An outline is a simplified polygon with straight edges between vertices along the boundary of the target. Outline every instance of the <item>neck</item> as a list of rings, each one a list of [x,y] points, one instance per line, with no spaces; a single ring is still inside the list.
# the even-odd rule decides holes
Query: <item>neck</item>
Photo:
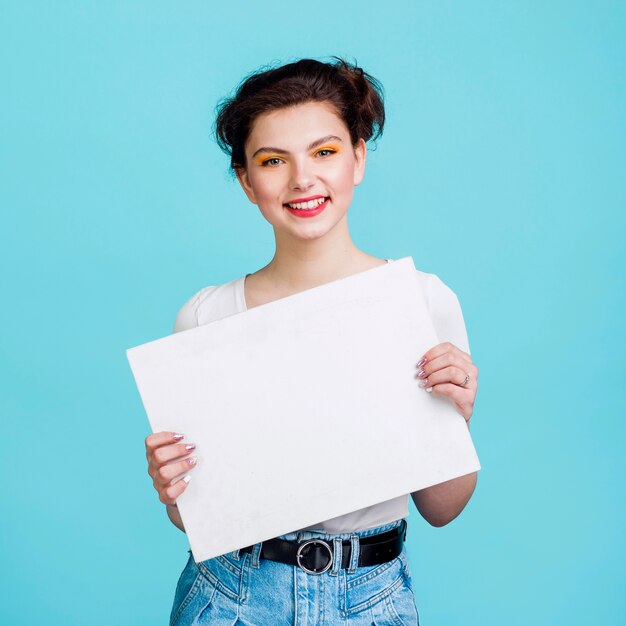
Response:
[[[357,248],[352,241],[345,222],[344,227],[335,228],[320,239],[304,240],[284,237],[280,231],[275,231],[276,251],[273,259],[262,271],[276,286],[290,292],[294,292],[315,287],[352,274],[359,270],[367,255]]]

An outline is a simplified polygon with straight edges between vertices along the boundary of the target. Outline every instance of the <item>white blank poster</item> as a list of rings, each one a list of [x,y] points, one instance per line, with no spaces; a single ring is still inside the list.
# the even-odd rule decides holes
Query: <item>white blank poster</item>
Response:
[[[194,558],[197,562],[427,487],[480,469],[479,462],[463,417],[457,413],[451,400],[424,392],[415,377],[417,360],[438,342],[417,277],[412,257],[404,258],[126,351],[152,430],[181,432],[197,446],[198,465],[190,472],[191,482],[177,501]]]

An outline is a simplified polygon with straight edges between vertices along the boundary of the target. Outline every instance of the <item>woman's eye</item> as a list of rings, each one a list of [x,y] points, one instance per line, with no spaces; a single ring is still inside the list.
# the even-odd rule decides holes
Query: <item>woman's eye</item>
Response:
[[[282,160],[276,157],[265,159],[262,163],[263,166],[274,166],[278,165],[281,161]]]
[[[318,157],[319,156],[323,156],[322,157],[330,155],[335,153],[335,150],[329,149],[322,149],[317,152]]]

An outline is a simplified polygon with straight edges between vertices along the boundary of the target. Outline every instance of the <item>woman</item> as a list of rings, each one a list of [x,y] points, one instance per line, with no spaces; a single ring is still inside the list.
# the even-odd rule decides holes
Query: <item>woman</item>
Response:
[[[251,75],[240,85],[234,97],[221,103],[215,128],[219,144],[231,156],[231,166],[246,195],[273,227],[276,249],[273,259],[264,268],[225,284],[203,288],[182,307],[175,321],[177,332],[387,263],[357,248],[350,238],[347,215],[355,187],[363,180],[367,152],[366,141],[381,135],[385,119],[381,84],[359,68],[335,57],[330,64],[307,59]],[[408,499],[407,495],[196,564],[191,556],[178,582],[170,625],[213,624],[419,624],[404,545]],[[434,275],[417,271],[419,284],[425,292],[433,323],[442,342],[417,357],[417,377],[425,391],[450,397],[469,425],[477,388],[477,369],[470,358],[462,315],[456,295]],[[146,437],[146,448],[150,475],[173,524],[185,531],[175,501],[188,484],[195,461],[192,442],[183,442],[181,433],[159,432]],[[420,514],[435,527],[445,525],[459,514],[473,493],[477,478],[474,473],[411,494]]]

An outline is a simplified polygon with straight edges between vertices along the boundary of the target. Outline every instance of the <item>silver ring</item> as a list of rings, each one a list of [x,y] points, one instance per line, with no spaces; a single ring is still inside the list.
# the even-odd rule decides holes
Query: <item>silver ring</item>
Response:
[[[329,544],[322,540],[314,539],[302,543],[299,547],[296,554],[296,560],[299,567],[304,571],[311,574],[321,574],[327,571],[333,565],[333,552]],[[303,549],[312,544],[321,544],[328,550],[329,556],[329,561],[324,568],[318,571],[309,569],[301,563]]]
[[[463,386],[465,386],[469,380],[470,377],[469,374],[466,374],[464,382],[460,385]]]

